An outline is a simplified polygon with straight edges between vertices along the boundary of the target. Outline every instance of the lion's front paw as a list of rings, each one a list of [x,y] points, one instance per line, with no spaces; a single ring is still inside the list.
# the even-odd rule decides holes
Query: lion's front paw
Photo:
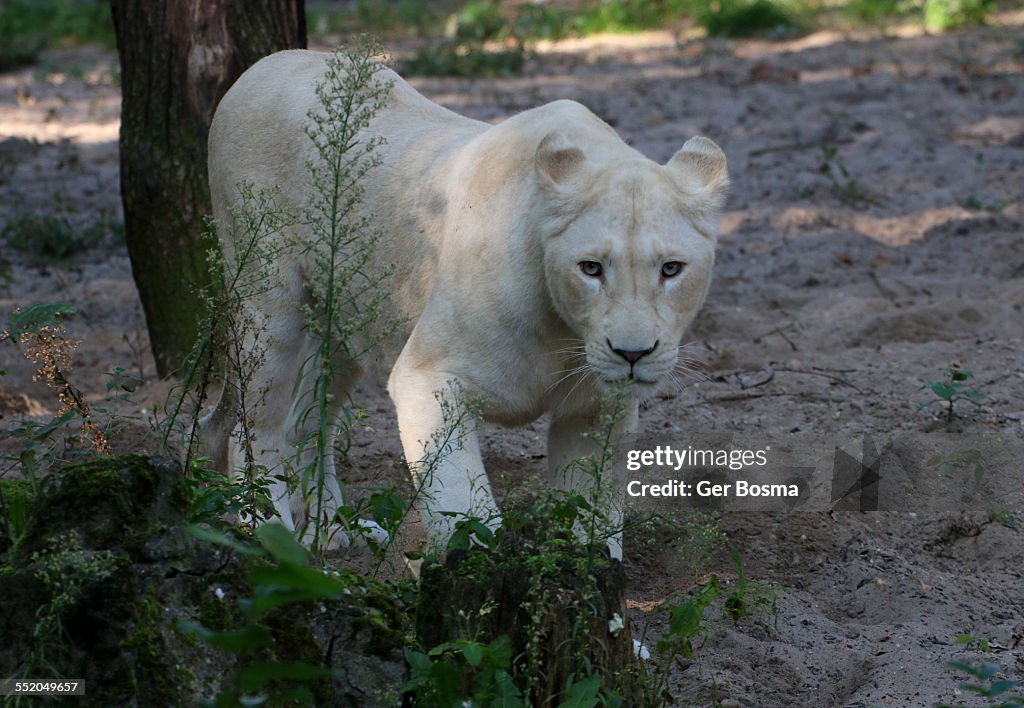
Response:
[[[390,540],[390,534],[382,527],[374,521],[363,519],[357,519],[357,524],[360,530],[359,538],[367,542],[371,542],[379,546],[385,546]]]

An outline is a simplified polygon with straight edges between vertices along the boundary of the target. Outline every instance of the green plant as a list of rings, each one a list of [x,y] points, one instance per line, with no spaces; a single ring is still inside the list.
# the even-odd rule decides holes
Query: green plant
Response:
[[[79,343],[67,337],[62,320],[74,313],[74,308],[64,303],[38,303],[24,310],[18,309],[10,316],[7,327],[0,333],[0,342],[8,340],[23,348],[24,356],[39,366],[32,379],[43,382],[57,393],[59,407],[56,418],[49,425],[41,426],[30,422],[23,425],[29,440],[21,455],[23,470],[28,478],[37,471],[35,454],[39,446],[58,428],[62,427],[74,417],[81,419],[82,438],[89,441],[95,453],[105,454],[109,452],[107,437],[94,420],[91,409],[81,392],[71,382],[68,377],[72,364],[72,353]]]
[[[728,588],[714,574],[684,601],[676,604],[680,594],[672,595],[660,605],[668,610],[668,628],[656,644],[657,654],[651,661],[640,665],[645,706],[673,705],[674,701],[669,688],[670,669],[681,659],[695,660],[697,649],[694,642],[709,629],[704,619],[705,611],[721,602],[721,611],[737,624],[742,618],[756,614],[762,614],[777,618],[777,593],[773,587],[747,581],[741,555],[736,548],[729,549],[738,579]],[[641,634],[641,643],[646,639],[647,627]]]
[[[688,0],[610,0],[606,2],[594,3],[580,7],[573,13],[567,14],[566,21],[574,34],[586,35],[601,32],[632,32],[641,30],[661,28],[671,21],[688,16],[693,13],[693,3]]]
[[[682,512],[671,514],[657,514],[638,519],[627,524],[626,528],[638,550],[657,549],[670,552],[677,555],[694,580],[703,575],[710,566],[717,552],[726,546],[727,538],[718,528],[719,517],[711,513]]]
[[[695,12],[697,21],[711,36],[746,37],[765,35],[781,38],[794,36],[802,32],[802,26],[796,15],[785,3],[778,0],[716,0],[712,2],[698,2]]]
[[[730,551],[734,568],[737,574],[737,579],[724,601],[723,610],[737,624],[741,618],[754,614],[762,614],[777,619],[777,594],[773,587],[760,584],[749,583],[746,578],[745,569],[739,552],[734,546]]]
[[[349,50],[336,52],[328,59],[326,73],[316,89],[320,108],[310,112],[307,133],[320,159],[308,164],[312,190],[303,218],[306,228],[296,246],[310,262],[307,284],[313,301],[304,304],[305,326],[318,346],[309,360],[300,364],[312,377],[312,384],[295,432],[300,438],[295,458],[301,462],[309,451],[313,458],[296,472],[299,488],[312,510],[312,532],[314,548],[328,543],[331,525],[340,519],[326,517],[327,483],[339,461],[348,460],[352,428],[357,416],[349,400],[338,400],[338,392],[353,387],[348,364],[364,356],[399,327],[400,321],[383,319],[384,306],[390,294],[387,284],[393,269],[386,267],[375,270],[371,264],[379,236],[368,216],[358,211],[363,195],[363,178],[380,163],[375,152],[384,139],[359,137],[383,105],[392,85],[377,75],[385,67],[374,59],[381,53],[378,45],[366,38]],[[344,485],[338,480],[339,489],[344,496]]]
[[[976,481],[980,482],[985,470],[984,459],[981,451],[976,448],[962,451],[953,451],[949,453],[940,453],[929,458],[928,464],[935,467],[938,474],[942,476],[950,475],[957,471],[972,471]]]
[[[305,683],[330,676],[330,668],[303,662],[283,662],[274,657],[274,637],[265,620],[269,612],[280,607],[311,601],[327,601],[343,599],[353,586],[351,576],[324,572],[310,566],[306,549],[298,544],[291,532],[277,524],[263,524],[254,531],[258,546],[245,544],[225,534],[200,527],[191,527],[191,532],[197,537],[232,549],[240,554],[270,561],[255,564],[247,575],[253,596],[239,599],[238,604],[243,621],[239,628],[219,630],[212,629],[195,620],[179,620],[177,629],[216,649],[238,656],[237,668],[213,703],[219,708],[258,704],[267,701],[268,684],[274,685],[273,700],[279,704],[297,701],[309,704],[314,699]]]
[[[917,10],[918,6],[915,0],[853,0],[844,7],[844,12],[854,21],[871,26],[883,31],[892,20],[906,17]]]
[[[983,652],[989,652],[990,648],[988,640],[968,634],[959,634],[956,639],[956,644],[964,647],[968,649],[977,649]]]
[[[959,402],[966,402],[979,408],[982,406],[981,400],[985,398],[984,394],[976,389],[968,388],[970,380],[975,376],[972,371],[961,368],[957,365],[945,367],[943,379],[930,382],[921,387],[921,390],[930,390],[934,395],[936,399],[919,404],[918,411],[936,404],[946,405],[946,422],[953,422],[955,405]]]
[[[411,646],[405,653],[412,673],[406,687],[422,705],[532,706],[546,694],[559,705],[578,706],[623,705],[620,690],[627,678],[600,669],[600,658],[608,651],[604,631],[613,637],[625,626],[621,615],[606,623],[598,578],[606,578],[611,562],[606,555],[604,534],[584,535],[594,508],[582,494],[547,489],[529,497],[511,501],[496,532],[478,519],[462,518],[447,550],[460,554],[461,560],[452,573],[453,582],[474,600],[458,606],[458,612],[442,611],[439,621],[449,624],[449,639],[432,647]],[[427,592],[436,590],[437,575],[431,574]],[[508,616],[516,612],[516,624],[494,619]],[[427,595],[422,601],[433,607],[436,600]],[[512,634],[495,633],[495,627],[501,627]],[[557,619],[552,621],[552,608],[558,606]],[[506,605],[510,593],[515,599],[513,605]],[[508,578],[495,585],[495,578]],[[548,632],[558,631],[554,640]]]
[[[0,234],[11,248],[27,254],[37,263],[50,264],[63,264],[80,253],[96,246],[111,234],[117,235],[121,228],[106,215],[81,229],[73,225],[66,209],[61,207],[59,200],[56,213],[44,214],[22,213],[7,222]]]
[[[1000,667],[993,664],[980,664],[976,665],[963,662],[956,661],[947,663],[950,667],[963,672],[974,678],[977,682],[960,684],[959,689],[978,695],[986,700],[986,705],[990,708],[1012,708],[1016,706],[1024,706],[1024,694],[1009,694],[1022,686],[1020,681],[1000,678]],[[948,704],[941,704],[936,708],[956,708]]]
[[[632,673],[606,671],[611,641],[623,642],[624,617],[614,610],[602,588],[615,571],[607,549],[609,540],[623,529],[611,501],[610,467],[619,424],[626,410],[626,391],[617,391],[605,401],[590,438],[593,454],[571,462],[565,472],[577,483],[573,489],[522,492],[507,500],[499,528],[493,529],[493,520],[450,513],[457,520],[444,559],[461,558],[454,567],[438,561],[435,550],[426,560],[431,571],[422,576],[426,594],[417,615],[417,626],[446,627],[419,637],[428,645],[411,647],[407,654],[414,675],[408,688],[426,705],[451,705],[457,701],[468,701],[468,705],[529,705],[543,699],[574,706],[621,705],[632,689]],[[451,592],[470,600],[453,609],[436,607],[430,595]],[[516,623],[509,625],[509,592],[518,610]]]
[[[404,687],[404,691],[412,693],[420,704],[443,706],[459,705],[500,706],[507,708],[526,707],[522,693],[510,674],[513,656],[512,646],[509,637],[502,635],[486,644],[467,640],[447,642],[424,652],[409,648],[405,649],[405,657],[410,669],[409,679]]]
[[[189,520],[193,523],[206,523],[216,526],[224,525],[227,518],[244,519],[251,523],[272,518],[275,513],[267,475],[257,473],[247,474],[235,479],[207,469],[203,458],[194,458],[186,479],[186,485],[189,490]]]
[[[860,202],[877,203],[877,200],[869,190],[861,185],[857,179],[850,172],[839,154],[838,149],[835,145],[823,144],[821,148],[822,156],[822,162],[819,168],[819,172],[828,177],[832,184],[832,191],[843,201],[850,204],[854,204]]]
[[[231,229],[236,245],[227,255],[212,247],[207,254],[210,271],[222,286],[205,291],[206,313],[197,340],[182,367],[182,381],[166,407],[167,414],[162,423],[161,449],[166,450],[173,435],[178,438],[180,448],[186,451],[185,466],[191,476],[194,499],[191,512],[193,519],[214,522],[214,517],[203,514],[237,513],[241,519],[254,524],[275,514],[273,504],[268,504],[270,477],[274,472],[257,464],[252,427],[253,416],[262,403],[267,390],[254,390],[253,380],[266,355],[268,318],[247,307],[248,302],[279,285],[277,262],[287,250],[277,237],[286,225],[293,222],[294,216],[278,204],[276,191],[257,190],[250,184],[240,184],[240,205],[232,211],[232,222],[222,227]],[[222,378],[224,389],[222,405],[238,424],[235,436],[242,455],[236,483],[201,469],[194,456],[199,420],[199,407],[220,366],[224,366],[226,373]],[[181,414],[190,406],[192,414],[183,425],[179,422]],[[212,227],[208,239],[213,240]]]
[[[515,75],[521,71],[527,55],[526,43],[520,33],[526,28],[505,13],[498,0],[475,0],[466,4],[461,11],[450,16],[446,24],[443,37],[418,50],[403,66],[404,73],[415,75],[489,76]]]
[[[94,588],[112,575],[117,568],[117,557],[109,550],[96,551],[84,548],[76,533],[51,538],[42,549],[32,554],[30,569],[43,590],[44,598],[38,610],[31,643],[32,650],[21,668],[21,677],[35,677],[41,675],[56,679],[64,677],[58,668],[60,653],[65,651],[66,643],[64,622],[70,610],[78,603],[85,592]],[[3,705],[19,705],[20,701],[16,697],[8,696]]]
[[[109,10],[105,3],[99,0],[6,0],[0,6],[0,72],[34,62],[42,51],[57,43],[68,42],[96,42],[108,47],[114,47],[114,32]]]
[[[11,431],[12,437],[21,439],[21,447],[15,456],[8,456],[4,459],[13,461],[25,479],[35,482],[41,472],[51,467],[56,461],[60,460],[67,447],[66,429],[74,416],[73,411],[66,411],[43,424],[24,418],[20,425]]]
[[[941,32],[960,27],[982,24],[994,5],[993,0],[924,0],[923,9],[923,16],[925,28],[932,32]]]
[[[412,76],[511,76],[521,72],[526,60],[526,50],[521,44],[513,43],[510,49],[490,50],[481,46],[445,41],[431,47],[418,50],[414,56],[403,63],[403,73]]]
[[[457,7],[455,0],[436,0],[426,4],[419,0],[393,0],[387,3],[376,0],[360,0],[342,5],[321,0],[309,0],[306,4],[307,25],[311,36],[326,40],[325,35],[345,35],[351,33],[353,27],[357,27],[362,31],[378,34],[409,34],[424,35],[435,31]]]
[[[1000,212],[1009,202],[1004,199],[995,199],[991,201],[984,200],[972,194],[961,201],[961,205],[966,209],[979,211]]]
[[[35,486],[30,480],[14,480],[0,479],[0,549],[13,548],[24,531],[29,509],[36,493]]]

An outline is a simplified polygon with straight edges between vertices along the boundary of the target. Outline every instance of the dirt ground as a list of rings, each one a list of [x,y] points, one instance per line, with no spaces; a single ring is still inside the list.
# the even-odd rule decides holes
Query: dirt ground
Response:
[[[727,430],[742,433],[884,434],[936,428],[938,409],[917,410],[929,395],[920,388],[953,362],[975,371],[985,404],[962,412],[960,427],[1021,439],[1024,429],[1024,17],[1000,25],[943,36],[850,39],[823,32],[786,43],[700,41],[680,44],[667,34],[575,41],[546,49],[519,79],[414,79],[425,95],[466,115],[492,122],[551,99],[570,98],[583,102],[647,156],[664,163],[689,136],[707,134],[727,152],[734,185],[722,224],[714,286],[690,337],[704,376],[652,403],[641,415],[645,430]],[[1024,679],[1024,532],[985,514],[844,513],[724,514],[719,527],[742,552],[748,578],[773,589],[778,614],[732,621],[712,613],[695,662],[682,662],[671,679],[682,706],[929,706],[942,702],[982,705],[957,687],[961,677],[944,664],[950,660],[997,662],[1009,678]],[[76,224],[119,213],[117,138],[119,101],[114,56],[89,49],[48,54],[43,65],[0,76],[0,224],[23,210],[52,211],[59,199]],[[83,341],[75,356],[74,381],[100,406],[146,421],[170,385],[156,379],[125,247],[108,242],[65,266],[37,265],[5,245],[12,280],[0,292],[0,311],[57,298],[78,308],[68,328]],[[666,620],[657,603],[707,577],[736,578],[727,554],[717,558],[699,579],[666,544],[626,537],[634,632],[648,624],[652,647]],[[362,400],[371,412],[357,439],[355,485],[402,477],[394,413],[379,386],[367,384]],[[516,430],[486,428],[488,467],[501,492],[544,469],[544,421]],[[53,411],[53,395],[30,380],[32,368],[11,345],[0,346],[7,428],[17,425],[20,410]],[[120,366],[145,382],[111,403],[105,373]],[[960,634],[987,640],[989,652],[956,643]],[[771,382],[750,387],[768,365],[775,371]]]

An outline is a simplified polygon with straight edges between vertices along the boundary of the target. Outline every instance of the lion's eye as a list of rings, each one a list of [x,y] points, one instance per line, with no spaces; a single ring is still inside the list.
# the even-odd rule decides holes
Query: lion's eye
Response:
[[[598,278],[602,276],[603,270],[601,263],[594,261],[583,261],[579,263],[580,268],[584,275],[591,277]]]
[[[685,264],[680,261],[669,261],[664,263],[661,269],[661,273],[662,277],[667,279],[676,277],[681,273],[685,265]]]

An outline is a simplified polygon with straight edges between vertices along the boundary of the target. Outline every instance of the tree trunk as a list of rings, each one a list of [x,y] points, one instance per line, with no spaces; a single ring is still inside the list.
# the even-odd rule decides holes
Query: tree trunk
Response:
[[[123,100],[120,139],[121,182],[126,239],[159,373],[166,376],[180,365],[195,339],[204,304],[198,290],[210,283],[205,253],[213,245],[204,240],[205,218],[210,212],[207,166],[207,135],[212,116],[221,97],[246,68],[270,53],[284,49],[306,47],[306,30],[303,0],[151,0],[111,0],[120,61]]]

